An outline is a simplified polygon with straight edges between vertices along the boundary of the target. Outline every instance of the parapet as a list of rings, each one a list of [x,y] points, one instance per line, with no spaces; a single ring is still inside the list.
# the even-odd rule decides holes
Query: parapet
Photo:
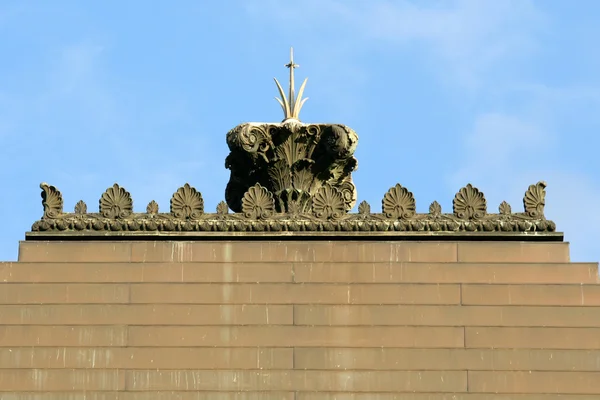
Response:
[[[216,238],[221,237],[337,237],[434,238],[438,240],[445,238],[473,240],[563,240],[563,234],[556,232],[556,224],[544,217],[545,193],[545,182],[538,182],[527,189],[523,198],[524,212],[513,212],[509,203],[501,202],[498,213],[488,213],[486,199],[481,191],[469,184],[459,190],[454,197],[452,213],[443,213],[440,204],[434,201],[429,207],[429,213],[417,214],[415,198],[408,189],[398,184],[388,190],[381,201],[381,212],[372,212],[370,205],[364,201],[359,204],[357,213],[348,213],[343,192],[330,184],[322,185],[310,198],[310,202],[301,208],[294,203],[284,211],[278,210],[274,194],[258,183],[248,189],[241,198],[239,212],[230,213],[227,203],[221,201],[216,208],[216,213],[205,212],[202,194],[187,183],[172,195],[169,212],[161,213],[155,200],[150,202],[143,213],[133,212],[133,199],[128,191],[116,184],[105,191],[99,199],[99,213],[89,213],[84,202],[79,200],[73,213],[64,213],[62,194],[56,187],[43,183],[41,192],[44,211],[42,218],[33,224],[32,231],[26,234],[26,239],[41,240],[63,239],[122,238],[179,237],[187,239],[198,237]]]
[[[290,62],[286,65],[290,70],[289,94],[286,96],[279,82],[275,79],[281,98],[277,99],[285,114],[281,123],[244,123],[227,132],[226,138],[230,151],[224,164],[232,172],[225,191],[225,200],[217,205],[215,213],[206,213],[202,194],[188,183],[176,190],[171,199],[169,212],[161,213],[155,200],[150,202],[143,213],[134,213],[132,195],[117,184],[105,190],[100,199],[98,212],[89,213],[83,201],[78,202],[73,213],[64,213],[62,194],[55,186],[41,183],[44,214],[26,235],[26,239],[43,240],[122,238],[186,238],[252,237],[353,238],[379,238],[489,240],[563,240],[563,234],[556,232],[556,225],[544,217],[546,183],[542,182],[528,186],[523,199],[524,212],[514,212],[508,203],[499,204],[498,213],[488,213],[485,195],[469,183],[455,194],[452,213],[443,213],[439,202],[432,202],[427,213],[417,214],[414,194],[398,183],[390,188],[382,199],[381,212],[372,212],[370,205],[364,201],[359,204],[357,213],[350,213],[357,201],[357,190],[350,175],[358,166],[354,153],[359,138],[354,130],[342,124],[306,124],[299,120],[300,110],[307,99],[302,98],[306,79],[296,96],[294,84],[294,69],[299,66],[294,63],[292,51]]]

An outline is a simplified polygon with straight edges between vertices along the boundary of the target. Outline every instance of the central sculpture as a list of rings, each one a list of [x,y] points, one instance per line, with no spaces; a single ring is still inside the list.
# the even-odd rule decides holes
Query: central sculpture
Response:
[[[229,208],[235,212],[243,212],[243,200],[246,193],[252,196],[262,196],[269,192],[273,195],[276,212],[295,214],[309,212],[315,204],[317,208],[330,207],[331,200],[340,199],[343,203],[334,208],[347,213],[355,204],[357,199],[356,188],[352,181],[351,173],[357,168],[357,160],[353,157],[358,141],[357,133],[343,124],[305,124],[299,121],[300,110],[307,99],[302,97],[307,80],[305,79],[296,96],[293,70],[299,66],[293,62],[293,48],[290,53],[290,62],[285,66],[290,69],[289,90],[287,98],[279,82],[275,79],[281,98],[277,98],[284,112],[284,120],[280,123],[246,123],[237,126],[227,133],[227,143],[231,152],[226,159],[225,166],[232,172],[225,193],[225,198]],[[258,190],[261,186],[268,191]],[[327,210],[327,213],[334,212],[338,210]]]

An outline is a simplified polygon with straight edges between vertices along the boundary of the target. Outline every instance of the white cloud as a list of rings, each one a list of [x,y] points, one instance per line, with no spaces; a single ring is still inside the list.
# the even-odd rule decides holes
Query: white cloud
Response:
[[[285,27],[291,27],[303,35],[319,37],[321,46],[332,48],[337,47],[342,38],[352,44],[349,50],[355,52],[360,48],[367,48],[378,42],[385,46],[391,51],[403,46],[411,46],[433,57],[430,67],[441,77],[451,77],[450,82],[458,81],[469,88],[478,86],[487,69],[493,68],[498,61],[508,56],[530,53],[537,47],[531,33],[546,26],[544,17],[533,5],[532,0],[496,0],[492,1],[472,0],[440,1],[433,2],[400,0],[345,1],[333,0],[312,0],[297,2],[278,0],[255,0],[248,2],[247,8],[251,15]]]

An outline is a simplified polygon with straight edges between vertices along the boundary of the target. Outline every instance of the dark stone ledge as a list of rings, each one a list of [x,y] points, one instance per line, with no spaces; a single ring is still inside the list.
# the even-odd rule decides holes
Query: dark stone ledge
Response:
[[[561,242],[565,239],[563,232],[395,232],[381,232],[377,231],[367,232],[332,232],[328,231],[304,232],[196,232],[103,232],[94,231],[74,232],[54,232],[28,232],[25,239],[29,241],[166,241],[210,241],[279,240],[283,241],[296,240],[309,241],[314,240],[359,241],[509,241],[532,242]]]

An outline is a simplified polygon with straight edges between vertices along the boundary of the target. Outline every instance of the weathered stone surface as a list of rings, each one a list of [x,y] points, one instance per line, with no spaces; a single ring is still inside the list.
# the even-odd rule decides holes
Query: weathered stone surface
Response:
[[[555,233],[556,225],[544,217],[545,183],[541,182],[530,186],[524,196],[525,212],[514,213],[505,201],[500,205],[498,214],[488,214],[483,193],[470,185],[463,187],[455,196],[452,214],[443,214],[439,203],[433,201],[427,214],[417,214],[414,195],[399,184],[391,188],[382,199],[382,213],[373,213],[370,206],[363,200],[357,214],[346,213],[355,202],[353,184],[346,185],[347,190],[328,182],[311,183],[310,190],[285,189],[283,180],[276,185],[268,182],[256,183],[246,188],[246,192],[237,192],[236,213],[229,213],[225,203],[218,204],[216,213],[205,213],[202,195],[187,183],[173,194],[169,213],[159,213],[158,203],[152,201],[147,207],[145,213],[133,213],[133,200],[127,191],[116,184],[101,196],[99,213],[88,213],[86,203],[78,202],[73,213],[64,213],[62,195],[58,189],[45,183],[41,184],[44,213],[41,220],[33,223],[31,236],[53,234],[83,236],[90,234],[121,236],[144,233],[172,236],[199,235],[277,235],[282,233],[301,236],[306,233],[313,235],[348,236],[411,236],[415,237],[464,236],[510,237],[520,235],[521,240],[535,240],[540,234],[562,241],[562,234]]]
[[[245,193],[258,184],[263,186],[272,194],[275,210],[291,214],[308,212],[315,207],[331,207],[333,211],[341,214],[350,210],[356,202],[356,188],[352,182],[351,173],[357,166],[357,161],[353,156],[358,139],[357,134],[345,125],[321,124],[304,124],[294,120],[278,124],[263,124],[249,123],[237,126],[227,134],[227,142],[231,152],[226,159],[226,167],[231,170],[231,177],[226,189],[225,196],[228,206],[235,212],[242,212]]]

